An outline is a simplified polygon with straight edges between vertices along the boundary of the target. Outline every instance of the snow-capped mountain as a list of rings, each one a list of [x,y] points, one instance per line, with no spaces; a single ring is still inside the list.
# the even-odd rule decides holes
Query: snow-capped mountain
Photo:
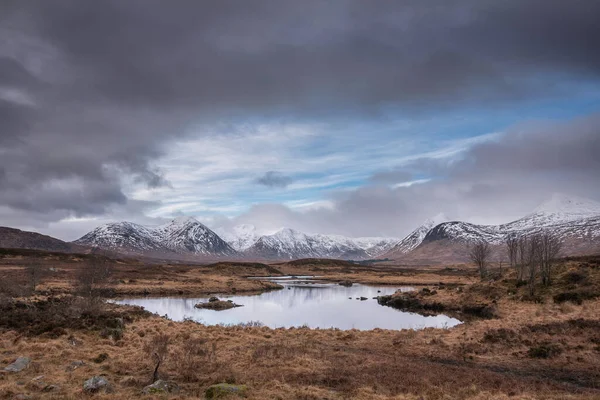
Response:
[[[231,247],[238,251],[243,251],[247,249],[257,242],[261,235],[258,232],[255,226],[250,224],[243,224],[232,227],[234,228],[230,231],[222,229],[215,230],[223,240],[230,244]]]
[[[128,222],[111,223],[98,227],[73,243],[117,251],[122,251],[139,254],[155,255],[172,253],[186,255],[224,256],[237,254],[235,250],[215,233],[195,219],[190,217],[181,217],[173,220],[166,224],[154,227],[149,227]]]
[[[600,249],[600,203],[590,200],[555,193],[550,199],[539,206],[531,213],[515,221],[499,225],[481,225],[459,221],[430,221],[419,227],[388,252],[380,256],[400,260],[427,263],[435,260],[449,262],[463,262],[468,258],[464,246],[479,240],[483,240],[493,245],[503,245],[508,235],[526,235],[546,230],[560,237],[564,242],[570,244],[564,250],[565,255],[583,253]]]
[[[539,206],[529,215],[516,221],[504,225],[505,228],[510,230],[525,229],[529,229],[536,226],[540,227],[567,223],[571,221],[575,221],[592,218],[600,216],[600,203],[591,200],[573,196],[568,196],[564,194],[554,193],[550,199]]]
[[[600,204],[591,200],[571,197],[561,194],[554,194],[551,199],[545,202],[534,210],[531,214],[510,223],[499,225],[480,225],[457,221],[442,223],[431,229],[423,240],[425,242],[446,239],[453,241],[472,242],[479,240],[484,240],[492,244],[502,244],[508,235],[519,235],[535,233],[543,229],[548,229],[554,234],[566,239],[571,238],[587,238],[591,239],[600,238]]]
[[[249,248],[244,253],[249,256],[271,259],[323,258],[355,259],[354,260],[373,258],[384,252],[397,242],[397,239],[387,238],[350,238],[338,235],[327,235],[319,234],[309,235],[293,229],[284,228],[271,235],[263,235]]]
[[[355,244],[361,248],[367,253],[370,258],[376,258],[385,253],[398,244],[399,240],[398,238],[378,237],[360,237],[351,239]]]
[[[420,245],[425,237],[431,229],[441,223],[448,221],[448,218],[442,213],[441,213],[431,218],[426,220],[422,225],[417,228],[389,250],[390,253],[399,254],[408,253]]]

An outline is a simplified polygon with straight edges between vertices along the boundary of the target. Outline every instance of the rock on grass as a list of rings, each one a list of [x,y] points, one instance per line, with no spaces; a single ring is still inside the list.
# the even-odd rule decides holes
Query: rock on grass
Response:
[[[106,393],[112,393],[112,387],[106,378],[99,376],[94,376],[86,381],[83,385],[84,392],[89,393],[97,393],[102,391]]]
[[[4,371],[9,372],[20,372],[26,368],[27,368],[31,360],[29,358],[20,356],[13,363],[4,368]]]
[[[142,392],[145,394],[158,394],[177,393],[180,391],[179,387],[176,383],[168,381],[161,380],[157,380],[156,382],[143,388]]]
[[[245,397],[247,389],[246,385],[239,385],[223,383],[219,383],[211,386],[206,389],[205,395],[206,399],[217,399],[232,395],[236,395]]]

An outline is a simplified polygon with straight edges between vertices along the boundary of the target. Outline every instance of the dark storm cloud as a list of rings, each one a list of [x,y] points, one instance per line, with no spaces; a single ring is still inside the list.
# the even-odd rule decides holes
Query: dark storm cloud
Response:
[[[265,186],[273,188],[286,188],[289,184],[293,182],[292,178],[284,175],[276,171],[268,171],[262,176],[256,179],[256,183]]]
[[[522,171],[530,174],[554,172],[558,173],[557,179],[561,179],[560,174],[589,174],[596,175],[600,184],[600,114],[595,114],[590,116],[567,122],[539,123],[516,127],[508,131],[501,142],[484,143],[477,146],[469,153],[468,157],[456,166],[457,175],[461,176],[484,173],[493,174],[495,170],[501,173]]]
[[[486,101],[492,106],[495,102],[549,94],[555,89],[544,80],[545,74],[559,74],[574,80],[599,78],[600,1],[516,0],[499,2],[490,0],[377,2],[357,1],[196,1],[118,0],[26,1],[3,2],[0,23],[0,168],[6,172],[0,183],[0,204],[18,210],[54,211],[79,215],[102,214],[112,205],[128,203],[122,181],[132,177],[153,187],[167,184],[153,162],[163,153],[166,143],[182,136],[191,126],[242,117],[293,115],[307,119],[349,112],[372,112],[384,104],[425,109]]]

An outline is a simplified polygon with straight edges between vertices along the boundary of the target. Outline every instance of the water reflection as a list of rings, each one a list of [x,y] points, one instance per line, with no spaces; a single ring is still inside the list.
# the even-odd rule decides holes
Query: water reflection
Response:
[[[429,316],[403,312],[387,307],[380,306],[373,297],[394,293],[398,287],[354,285],[350,287],[345,287],[334,284],[317,283],[310,281],[309,277],[290,277],[286,280],[279,278],[278,283],[284,286],[284,289],[250,296],[219,296],[222,298],[244,306],[243,307],[220,311],[193,308],[196,303],[206,301],[206,298],[140,298],[119,300],[117,303],[142,306],[149,311],[162,315],[166,315],[173,320],[181,321],[187,318],[209,325],[223,324],[227,325],[256,321],[273,328],[299,326],[305,325],[314,328],[360,329],[365,330],[377,328],[388,329],[417,329],[427,327],[451,327],[461,322],[445,315]],[[365,297],[369,300],[360,301],[355,298]],[[411,288],[399,288],[402,290],[411,290]]]

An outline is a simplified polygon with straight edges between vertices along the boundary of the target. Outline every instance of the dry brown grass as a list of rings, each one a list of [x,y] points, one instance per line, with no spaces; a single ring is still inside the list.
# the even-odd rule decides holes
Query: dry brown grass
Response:
[[[223,293],[256,292],[280,288],[275,283],[244,279],[248,276],[280,274],[277,270],[265,264],[251,263],[221,263],[205,265],[147,264],[135,259],[126,259],[122,260],[111,260],[113,273],[108,282],[103,286],[115,295],[205,295]],[[80,270],[88,267],[93,260],[94,255],[79,255],[28,251],[23,255],[18,251],[0,255],[0,273],[7,281],[22,287],[29,286],[25,268],[33,263],[41,266],[46,272],[36,291],[40,294],[53,295],[71,293],[75,290],[75,278]],[[32,252],[35,256],[31,256],[28,252]]]
[[[40,335],[25,329],[0,327],[0,367],[22,355],[34,360],[29,368],[18,374],[0,374],[0,399],[11,399],[17,393],[28,393],[37,399],[80,399],[82,383],[93,375],[104,375],[115,387],[115,394],[93,396],[97,398],[144,399],[141,390],[152,378],[154,362],[145,349],[159,334],[169,337],[168,354],[160,368],[162,377],[177,382],[183,390],[173,399],[198,399],[210,384],[228,382],[249,385],[249,399],[514,399],[600,399],[600,299],[585,300],[582,304],[569,303],[555,304],[551,300],[556,291],[596,288],[599,270],[594,265],[582,266],[582,261],[569,261],[560,271],[554,288],[540,292],[546,303],[522,301],[519,291],[512,293],[513,285],[509,275],[497,281],[460,286],[438,284],[447,279],[470,280],[470,276],[442,270],[429,288],[437,292],[425,296],[447,303],[495,301],[499,318],[487,320],[476,319],[451,329],[346,331],[299,328],[273,329],[262,327],[209,327],[190,322],[173,322],[158,317],[132,313],[130,308],[112,306],[104,312],[137,315],[127,320],[122,336],[102,335],[101,322],[89,329],[78,325],[67,326],[51,335]],[[121,279],[140,279],[148,284],[166,277],[178,278],[164,283],[181,287],[185,275],[213,283],[219,291],[227,290],[229,279],[246,280],[229,266],[217,267],[152,267],[145,276],[133,270],[122,271]],[[413,272],[371,271],[364,269],[357,272],[332,271],[329,277],[365,282],[375,282],[411,279],[415,282],[430,282],[436,274],[430,270]],[[61,387],[53,392],[43,393],[31,379],[44,374],[44,381]],[[78,369],[68,368],[77,359],[87,363]],[[573,272],[582,273],[585,279],[574,277]]]
[[[94,331],[69,330],[57,339],[21,336],[14,331],[4,332],[0,341],[0,363],[12,362],[17,355],[28,355],[34,362],[29,369],[21,373],[0,378],[0,392],[8,398],[17,393],[32,393],[42,398],[78,398],[82,383],[90,376],[104,374],[116,387],[116,394],[111,398],[139,398],[141,388],[151,380],[154,365],[143,348],[158,335],[168,335],[170,339],[170,354],[161,368],[163,377],[177,381],[182,387],[181,399],[197,398],[209,384],[221,382],[243,383],[251,387],[249,398],[335,399],[348,398],[364,399],[383,398],[412,399],[476,399],[513,397],[538,399],[593,398],[599,394],[597,385],[598,371],[594,369],[594,352],[589,348],[567,348],[557,359],[532,359],[516,352],[525,345],[508,342],[489,342],[485,335],[491,329],[486,321],[473,326],[447,330],[429,329],[422,331],[339,331],[331,330],[207,327],[192,323],[176,323],[155,317],[137,320],[128,325],[121,340],[104,339]],[[41,374],[45,380],[61,387],[57,393],[39,393],[28,388],[27,383]],[[73,371],[67,371],[71,361],[84,360],[86,365]],[[531,331],[518,333],[529,338],[545,329],[532,325]],[[109,355],[105,362],[97,363],[91,361],[103,352]],[[68,338],[72,335],[80,342],[75,347]],[[579,330],[592,334],[583,327],[573,327]],[[558,341],[568,337],[560,333]],[[553,328],[552,335],[562,327]],[[540,338],[550,332],[542,332]]]

